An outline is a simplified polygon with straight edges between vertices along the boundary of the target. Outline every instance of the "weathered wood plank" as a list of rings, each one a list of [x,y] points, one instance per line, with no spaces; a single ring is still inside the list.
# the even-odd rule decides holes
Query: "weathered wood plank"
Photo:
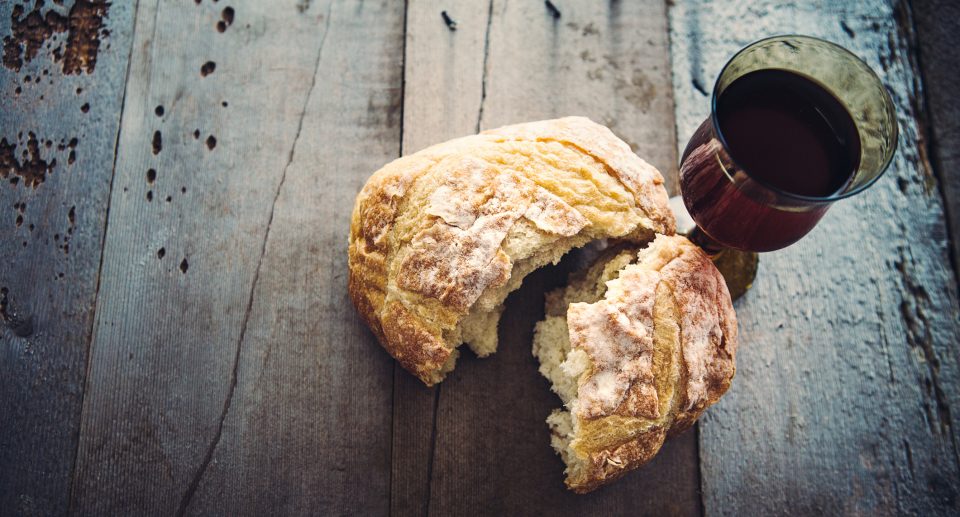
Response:
[[[483,93],[484,47],[489,9],[489,3],[463,0],[445,3],[442,7],[455,25],[455,30],[448,27],[441,15],[441,7],[434,2],[415,0],[407,2],[406,25],[402,151],[408,154],[449,138],[476,133],[478,126],[478,114]],[[430,481],[435,448],[434,430],[437,405],[443,386],[428,388],[396,363],[394,374],[391,515],[426,515],[430,496]]]
[[[399,153],[403,6],[394,2],[231,1],[232,18],[224,2],[145,1],[140,9],[107,238],[75,485],[77,513],[305,514],[386,513],[389,497],[391,364],[359,322],[347,298],[345,243],[352,200],[370,172]]]
[[[944,0],[923,0],[911,3],[916,35],[919,72],[915,71],[915,76],[922,74],[926,105],[918,124],[918,130],[924,131],[926,137],[923,143],[929,146],[932,166],[937,175],[944,199],[952,245],[955,274],[960,273],[960,107],[955,101],[956,85],[960,84],[960,38],[957,32],[957,22],[960,18],[960,3]]]
[[[117,2],[111,6],[66,2],[62,5],[35,6],[34,2],[0,4],[0,33],[5,41],[0,79],[0,290],[0,514],[47,515],[64,514],[68,507],[71,472],[75,458],[101,252],[113,167],[113,159],[132,37],[135,2]]]
[[[759,276],[752,289],[738,304],[741,338],[737,377],[729,394],[700,421],[701,468],[705,508],[708,514],[946,514],[958,510],[960,482],[957,445],[960,382],[957,345],[960,341],[956,281],[950,266],[942,200],[922,156],[916,106],[922,92],[912,64],[908,4],[883,1],[809,3],[679,0],[670,11],[673,72],[681,144],[709,112],[709,98],[693,84],[710,85],[730,55],[751,41],[774,33],[796,32],[822,36],[850,48],[877,70],[892,93],[900,117],[901,143],[891,170],[868,192],[837,204],[810,235],[790,248],[761,257]]]
[[[598,4],[559,2],[560,18],[554,18],[543,2],[470,2],[463,0],[441,5],[410,1],[407,16],[403,151],[409,153],[436,142],[509,123],[580,114],[609,125],[639,152],[673,179],[676,157],[664,4],[656,2]],[[491,359],[480,361],[466,351],[455,370],[439,387],[430,391],[399,369],[395,378],[392,510],[399,514],[481,514],[650,513],[698,514],[700,508],[695,435],[691,432],[670,443],[653,463],[623,481],[589,496],[577,496],[563,489],[563,464],[549,446],[549,432],[543,420],[559,403],[537,371],[537,364],[530,351],[533,324],[542,317],[544,291],[564,281],[570,262],[532,274],[510,299],[501,328],[501,348]],[[448,28],[441,16],[441,8],[457,23],[455,31]]]

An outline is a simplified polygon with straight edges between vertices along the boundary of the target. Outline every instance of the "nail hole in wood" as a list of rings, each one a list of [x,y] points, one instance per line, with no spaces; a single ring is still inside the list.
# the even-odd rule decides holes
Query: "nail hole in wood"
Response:
[[[216,64],[212,61],[208,61],[202,65],[200,71],[202,77],[205,77],[214,72],[216,68]]]

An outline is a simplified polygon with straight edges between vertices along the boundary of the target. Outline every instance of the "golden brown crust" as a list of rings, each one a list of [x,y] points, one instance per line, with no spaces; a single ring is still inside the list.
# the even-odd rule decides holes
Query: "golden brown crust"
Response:
[[[373,175],[356,198],[348,246],[350,295],[360,314],[387,351],[428,385],[441,381],[443,369],[459,344],[460,324],[483,294],[503,290],[510,280],[513,266],[542,247],[571,239],[568,247],[586,240],[613,237],[637,240],[658,233],[673,234],[674,224],[660,174],[606,128],[579,116],[501,128],[436,145],[390,163]],[[530,245],[521,247],[528,234]]]
[[[642,438],[627,441],[616,446],[589,453],[586,465],[579,473],[577,477],[568,477],[564,483],[573,491],[580,494],[584,494],[610,483],[651,460],[659,451],[667,436],[666,430],[662,428],[657,428],[642,435]]]
[[[702,412],[717,401],[728,389],[735,374],[735,357],[738,341],[736,317],[726,282],[707,255],[698,248],[694,247],[686,253],[692,266],[682,269],[679,262],[671,264],[664,269],[681,269],[671,273],[674,295],[680,308],[683,363],[683,382],[676,416],[670,430],[670,436],[676,435],[692,426]]]
[[[580,376],[577,400],[571,409],[578,430],[572,438],[571,446],[581,459],[581,468],[570,470],[567,484],[573,490],[582,493],[592,490],[649,461],[657,452],[665,439],[688,429],[705,409],[717,401],[729,387],[734,374],[737,342],[736,318],[725,282],[719,272],[704,252],[681,236],[659,236],[645,249],[640,251],[637,263],[623,267],[617,279],[608,282],[604,299],[594,303],[572,303],[567,312],[571,349],[585,351],[590,359],[590,367]],[[675,357],[678,363],[672,370],[662,363],[657,370],[654,357],[656,347],[669,347],[663,357]],[[653,344],[657,325],[675,325],[675,331],[661,334],[670,338]],[[658,389],[658,376],[667,380],[668,390]],[[658,307],[671,316],[666,319],[654,317]],[[606,383],[603,389],[596,389],[597,378]]]
[[[386,341],[392,345],[391,353],[400,363],[405,368],[421,378],[432,379],[435,372],[440,370],[443,365],[453,352],[445,346],[439,332],[429,327],[411,313],[400,303],[393,302],[388,304],[382,315],[383,334]]]

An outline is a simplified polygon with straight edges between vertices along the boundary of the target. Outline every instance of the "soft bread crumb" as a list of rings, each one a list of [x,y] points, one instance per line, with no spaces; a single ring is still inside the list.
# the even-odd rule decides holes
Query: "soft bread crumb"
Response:
[[[577,377],[566,374],[561,368],[570,350],[566,321],[563,317],[550,316],[536,325],[533,343],[533,352],[540,362],[539,372],[551,382],[553,391],[559,395],[564,404],[568,403],[575,397],[577,388],[576,381]]]
[[[576,433],[575,424],[569,411],[555,410],[548,417],[546,421],[551,431],[551,445],[561,457],[563,461],[567,466],[565,471],[568,475],[568,477],[578,475],[584,463],[579,459],[577,454],[570,445]]]
[[[560,455],[567,467],[565,471],[569,478],[579,477],[585,463],[572,446],[576,434],[576,424],[571,412],[577,404],[578,381],[590,368],[590,359],[583,350],[571,350],[566,314],[570,303],[594,303],[602,299],[607,289],[607,282],[617,278],[623,268],[637,260],[636,249],[625,249],[621,246],[614,246],[604,251],[588,269],[573,274],[567,286],[547,293],[546,298],[547,317],[536,325],[533,343],[533,353],[540,363],[539,372],[550,381],[552,391],[558,394],[567,410],[554,410],[548,418],[547,423],[551,430],[551,445]]]
[[[554,290],[546,295],[546,311],[548,316],[536,325],[533,343],[533,353],[540,363],[539,372],[551,382],[553,391],[561,397],[566,406],[576,397],[578,377],[589,367],[589,358],[581,351],[571,355],[568,327],[566,319],[566,312],[570,303],[579,302],[594,303],[602,298],[606,289],[606,282],[615,278],[624,266],[636,260],[636,250],[624,250],[622,246],[606,249],[596,260],[593,266],[584,271],[573,274],[567,287]]]

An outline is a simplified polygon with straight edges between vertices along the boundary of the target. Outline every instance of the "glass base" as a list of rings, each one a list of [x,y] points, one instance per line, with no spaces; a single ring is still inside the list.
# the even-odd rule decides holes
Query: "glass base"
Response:
[[[707,252],[725,280],[732,300],[736,300],[742,296],[751,288],[757,272],[759,259],[757,253],[742,251],[730,248],[719,247],[713,240],[699,229],[687,211],[681,196],[675,196],[670,199],[670,206],[677,221],[677,233],[684,235]]]

